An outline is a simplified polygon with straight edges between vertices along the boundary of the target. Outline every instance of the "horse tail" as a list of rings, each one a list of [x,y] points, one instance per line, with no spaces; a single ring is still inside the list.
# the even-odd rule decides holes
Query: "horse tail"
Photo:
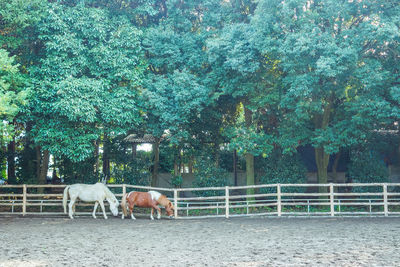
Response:
[[[64,190],[63,197],[63,202],[64,212],[66,215],[67,211],[67,207],[68,193],[70,186],[66,186]]]
[[[123,194],[121,202],[121,206],[122,210],[124,216],[127,216],[126,202],[127,194],[126,192],[125,194]]]

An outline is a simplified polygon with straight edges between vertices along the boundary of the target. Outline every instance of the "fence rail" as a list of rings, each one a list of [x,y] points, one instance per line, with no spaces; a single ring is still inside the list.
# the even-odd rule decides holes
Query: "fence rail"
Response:
[[[176,208],[174,212],[176,218],[193,218],[251,216],[263,215],[270,216],[400,216],[400,183],[356,183],[338,184],[330,183],[328,184],[271,184],[248,186],[236,186],[197,188],[162,188],[121,184],[108,185],[119,200],[127,191],[144,190],[156,190],[168,196]],[[0,185],[0,214],[41,215],[63,215],[62,200],[62,192],[66,185]],[[77,203],[81,210],[77,210],[77,214],[90,215],[93,204],[89,203]],[[246,190],[251,188],[256,190],[254,194],[246,194]]]

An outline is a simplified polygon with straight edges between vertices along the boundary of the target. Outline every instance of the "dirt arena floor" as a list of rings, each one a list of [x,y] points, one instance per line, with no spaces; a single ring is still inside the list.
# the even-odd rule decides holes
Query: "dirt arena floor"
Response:
[[[0,217],[0,266],[149,266],[332,266],[400,266],[400,218],[243,218],[221,219],[173,220],[166,219],[151,221],[147,218],[138,218],[135,222],[129,219],[111,218],[107,220],[81,217],[71,220],[63,217],[55,218],[42,218]]]

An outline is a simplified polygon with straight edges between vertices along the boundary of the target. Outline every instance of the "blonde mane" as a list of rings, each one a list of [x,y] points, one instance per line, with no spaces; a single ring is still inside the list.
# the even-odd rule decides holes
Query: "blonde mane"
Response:
[[[169,205],[170,202],[172,204],[165,195],[161,195],[159,199],[157,201],[159,204],[165,207]]]

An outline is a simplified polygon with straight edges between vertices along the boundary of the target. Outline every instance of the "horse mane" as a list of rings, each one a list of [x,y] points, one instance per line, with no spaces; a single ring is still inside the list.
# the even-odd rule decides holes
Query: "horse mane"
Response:
[[[168,199],[165,195],[161,195],[159,199],[158,198],[158,203],[165,207],[169,205],[170,201]]]
[[[115,196],[111,191],[105,184],[101,183],[99,183],[103,185],[107,198],[108,197],[114,200],[117,200]]]

